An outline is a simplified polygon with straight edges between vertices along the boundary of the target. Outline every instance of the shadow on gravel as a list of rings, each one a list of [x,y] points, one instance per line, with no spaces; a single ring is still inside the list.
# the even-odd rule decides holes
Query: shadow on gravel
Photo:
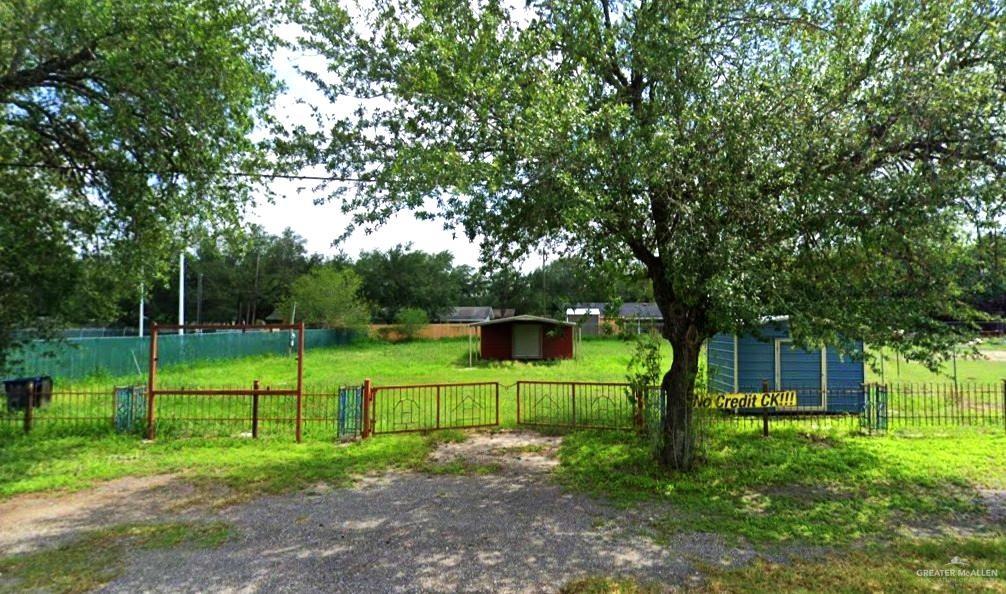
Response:
[[[573,576],[626,574],[664,583],[684,583],[698,578],[689,558],[701,558],[713,563],[725,558],[750,558],[751,552],[726,547],[718,537],[688,538],[662,547],[624,527],[623,513],[596,499],[564,492],[539,476],[431,476],[414,473],[401,473],[366,479],[354,488],[342,490],[321,487],[294,495],[269,497],[226,510],[223,516],[242,536],[219,549],[197,553],[156,551],[137,553],[129,570],[108,588],[112,591],[156,590],[195,591],[223,589],[386,592],[393,591],[552,591]]]

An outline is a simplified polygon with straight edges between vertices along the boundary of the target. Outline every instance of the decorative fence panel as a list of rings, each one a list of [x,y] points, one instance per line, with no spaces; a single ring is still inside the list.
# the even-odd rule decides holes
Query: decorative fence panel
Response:
[[[191,394],[182,389],[159,388],[154,403],[155,434],[160,438],[187,437],[280,437],[291,439],[296,436],[297,418],[296,396],[290,388],[265,386],[260,388],[217,388],[210,394]],[[0,394],[0,434],[83,434],[99,432],[114,432],[147,435],[148,394],[143,386],[69,391],[53,391],[49,401],[37,402],[29,408]],[[360,395],[361,387],[315,387],[303,393],[301,426],[304,438],[333,440],[338,437],[360,435],[359,396],[353,410],[343,411],[339,394],[345,389]],[[347,418],[346,435],[340,431],[340,421]]]
[[[495,382],[471,383],[412,385],[371,387],[365,403],[365,416],[369,424],[364,435],[424,431],[449,428],[453,429],[499,426],[499,384]]]
[[[116,398],[114,389],[107,390],[90,390],[54,391],[44,399],[36,399],[33,393],[26,401],[0,394],[0,433],[40,433],[83,434],[113,431],[116,412]]]
[[[933,427],[942,426],[977,426],[1006,428],[1006,383],[995,384],[963,383],[921,384],[903,383],[878,385],[871,394],[871,401],[876,400],[884,415],[884,420],[889,428]]]
[[[633,398],[630,386],[626,383],[520,381],[516,383],[517,413],[517,425],[581,428],[628,429],[639,426],[643,418],[637,400]]]

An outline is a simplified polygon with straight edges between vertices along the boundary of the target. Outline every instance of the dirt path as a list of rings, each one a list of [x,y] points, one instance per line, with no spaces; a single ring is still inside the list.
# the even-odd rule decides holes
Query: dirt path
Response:
[[[82,532],[118,524],[154,521],[162,518],[196,514],[198,509],[193,499],[206,497],[190,484],[172,474],[146,477],[127,477],[106,482],[85,491],[61,494],[33,494],[19,496],[0,502],[0,556],[30,551],[58,544]]]
[[[659,545],[636,530],[642,512],[621,510],[596,499],[564,492],[549,479],[559,438],[520,433],[474,434],[465,442],[441,446],[430,458],[435,463],[493,467],[492,475],[454,475],[397,473],[365,478],[349,490],[321,486],[295,494],[267,497],[222,509],[188,509],[188,516],[231,522],[238,536],[216,550],[133,550],[121,578],[105,586],[107,592],[163,591],[288,592],[328,591],[381,592],[460,591],[499,592],[551,592],[572,578],[597,575],[627,575],[668,584],[685,584],[700,578],[692,563],[697,560],[713,564],[750,559],[755,552],[729,547],[716,535],[683,534]],[[9,551],[36,547],[81,530],[130,521],[177,520],[176,501],[190,489],[173,477],[117,480],[85,493],[55,497],[16,498],[0,506],[0,546]]]

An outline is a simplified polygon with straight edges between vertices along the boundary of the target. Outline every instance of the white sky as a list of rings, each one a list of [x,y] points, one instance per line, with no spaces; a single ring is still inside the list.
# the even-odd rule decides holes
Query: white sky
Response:
[[[455,263],[476,266],[478,262],[478,246],[469,242],[461,232],[455,233],[443,229],[442,221],[419,221],[410,214],[402,213],[370,235],[359,230],[337,247],[331,243],[344,232],[350,218],[342,213],[339,203],[314,204],[314,199],[321,196],[312,191],[313,182],[278,180],[271,183],[271,188],[277,196],[273,204],[260,204],[250,213],[249,220],[264,227],[268,232],[277,233],[288,227],[306,239],[308,251],[331,255],[342,251],[354,258],[362,251],[391,248],[398,244],[412,243],[415,249],[429,252],[450,251],[455,256]],[[274,112],[288,123],[301,124],[311,128],[313,123],[304,101],[327,109],[328,113],[339,113],[339,108],[331,106],[309,81],[302,78],[294,68],[299,67],[323,73],[325,62],[316,56],[297,54],[287,49],[283,49],[274,56],[274,65],[277,75],[286,83],[287,91],[279,98]],[[297,32],[291,29],[280,33],[291,39]],[[313,175],[325,175],[323,170],[302,172]],[[346,104],[342,110],[352,107]]]

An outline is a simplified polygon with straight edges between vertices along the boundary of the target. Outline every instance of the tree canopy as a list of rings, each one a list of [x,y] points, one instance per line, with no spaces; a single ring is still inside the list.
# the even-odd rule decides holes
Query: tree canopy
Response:
[[[249,197],[251,179],[222,173],[252,172],[264,162],[262,150],[250,137],[256,125],[270,126],[266,110],[277,88],[270,69],[270,55],[277,42],[272,30],[278,14],[269,3],[214,0],[118,0],[12,0],[0,4],[0,268],[0,357],[11,344],[14,328],[34,328],[57,319],[80,278],[80,264],[91,257],[123,283],[138,287],[141,277],[156,277],[194,230],[235,225]]]
[[[418,308],[424,310],[429,318],[434,319],[462,301],[462,293],[471,271],[466,267],[454,267],[453,257],[449,252],[429,253],[412,249],[411,245],[399,245],[386,251],[375,250],[363,252],[355,263],[354,268],[364,281],[361,290],[363,297],[374,306],[374,319],[391,324],[403,308]]]
[[[329,98],[355,97],[360,107],[309,138],[309,161],[359,183],[337,194],[360,226],[379,224],[403,208],[441,216],[482,241],[483,259],[509,261],[546,246],[610,260],[636,260],[647,270],[675,357],[663,383],[666,402],[664,460],[685,469],[691,464],[690,414],[700,344],[715,332],[750,329],[767,315],[788,314],[797,341],[864,339],[876,345],[896,342],[909,357],[929,359],[961,337],[942,320],[971,316],[953,272],[953,246],[961,236],[965,200],[998,199],[1002,189],[1006,99],[1006,30],[1001,3],[828,0],[818,2],[729,0],[709,2],[533,0],[516,10],[497,0],[375,0],[373,8],[352,16],[333,4],[317,1],[305,19],[306,47],[327,57],[329,70],[311,75]]]

